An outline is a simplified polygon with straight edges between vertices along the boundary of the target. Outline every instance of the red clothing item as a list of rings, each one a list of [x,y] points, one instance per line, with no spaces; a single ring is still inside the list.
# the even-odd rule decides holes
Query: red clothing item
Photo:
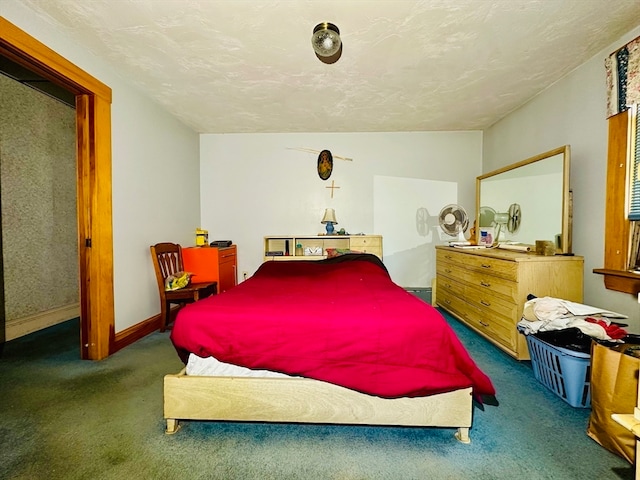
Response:
[[[622,339],[628,334],[626,330],[613,323],[609,324],[603,320],[591,317],[586,317],[585,321],[596,324],[602,327],[610,338],[614,339]]]

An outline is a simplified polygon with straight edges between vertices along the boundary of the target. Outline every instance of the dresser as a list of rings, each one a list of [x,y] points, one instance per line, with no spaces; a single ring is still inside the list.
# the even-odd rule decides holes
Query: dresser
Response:
[[[523,307],[529,294],[539,297],[549,296],[583,303],[583,256],[545,256],[499,249],[462,249],[444,246],[436,246],[436,304],[506,352],[519,360],[530,359],[525,336],[517,331],[516,325],[522,318]]]
[[[230,246],[220,248],[207,246],[197,247],[187,247],[182,249],[183,261],[183,266],[186,271],[192,273],[192,282],[204,282],[217,281],[217,293],[222,293],[237,285],[237,248],[235,244]]]
[[[347,250],[362,253],[371,253],[382,259],[383,253],[382,236],[378,235],[278,235],[264,237],[264,260],[286,261],[299,260],[316,260],[327,258],[329,249]]]

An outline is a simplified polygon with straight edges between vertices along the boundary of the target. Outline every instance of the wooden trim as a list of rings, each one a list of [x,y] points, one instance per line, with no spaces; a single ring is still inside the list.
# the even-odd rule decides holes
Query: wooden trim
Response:
[[[607,169],[606,198],[605,243],[605,256],[604,269],[623,271],[627,270],[628,258],[629,224],[625,214],[627,170],[627,150],[628,116],[626,111],[609,119],[609,131]]]
[[[158,314],[150,318],[115,334],[113,345],[110,353],[112,354],[141,339],[159,329],[161,325],[161,315]]]
[[[79,315],[79,303],[67,305],[49,310],[6,322],[6,340],[8,341],[57,324],[78,317]]]
[[[111,354],[112,354],[154,332],[160,329],[162,322],[161,314],[158,314],[144,321],[130,327],[114,335],[114,341],[112,345]],[[173,322],[180,308],[179,306],[172,306],[170,312],[170,321]]]
[[[640,274],[626,271],[622,271],[605,269],[594,269],[593,273],[604,275],[604,279],[605,287],[610,290],[613,290],[634,295],[640,294]]]
[[[559,154],[570,155],[570,149],[569,145],[566,145],[537,155],[526,159],[497,169],[487,173],[481,175],[477,177],[478,181],[486,178],[494,176],[498,174],[506,172],[537,161],[545,158],[552,157]]]
[[[4,18],[0,16],[0,54],[29,69],[75,94],[89,93],[103,98],[110,104],[112,100],[112,92],[110,88],[25,32]]]
[[[80,277],[81,358],[99,360],[108,356],[114,340],[113,254],[111,190],[111,89],[5,19],[0,16],[0,54],[52,81],[58,85],[76,94],[78,222],[79,237],[78,241]]]
[[[593,273],[604,275],[604,284],[607,289],[636,295],[640,290],[640,275],[628,271],[630,223],[626,215],[626,203],[628,160],[628,137],[629,119],[628,112],[626,111],[608,118],[608,151],[607,166],[605,226],[604,268],[594,269]]]

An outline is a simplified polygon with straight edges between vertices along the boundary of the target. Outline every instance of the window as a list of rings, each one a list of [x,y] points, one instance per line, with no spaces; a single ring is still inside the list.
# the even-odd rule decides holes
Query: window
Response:
[[[636,202],[640,209],[640,196],[630,198],[635,189],[640,194],[640,159],[635,160],[635,155],[629,155],[631,148],[636,142],[630,140],[638,134],[636,109],[634,108],[609,117],[608,159],[607,163],[606,204],[604,268],[592,270],[596,273],[604,275],[605,288],[635,295],[640,291],[640,275],[631,271],[639,263],[640,239],[640,210],[636,221],[630,219],[630,207]]]

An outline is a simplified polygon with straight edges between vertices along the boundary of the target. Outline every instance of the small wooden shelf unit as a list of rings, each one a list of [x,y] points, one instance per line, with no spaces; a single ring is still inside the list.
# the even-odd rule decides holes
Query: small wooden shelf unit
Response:
[[[516,325],[522,318],[524,305],[529,294],[539,297],[549,296],[579,303],[583,301],[583,256],[547,256],[497,249],[461,249],[452,247],[436,246],[436,304],[518,360],[530,359],[525,336],[518,332]]]
[[[264,237],[264,260],[286,261],[303,260],[316,260],[327,258],[327,249],[334,248],[374,254],[382,260],[382,236],[378,235],[278,235]]]

